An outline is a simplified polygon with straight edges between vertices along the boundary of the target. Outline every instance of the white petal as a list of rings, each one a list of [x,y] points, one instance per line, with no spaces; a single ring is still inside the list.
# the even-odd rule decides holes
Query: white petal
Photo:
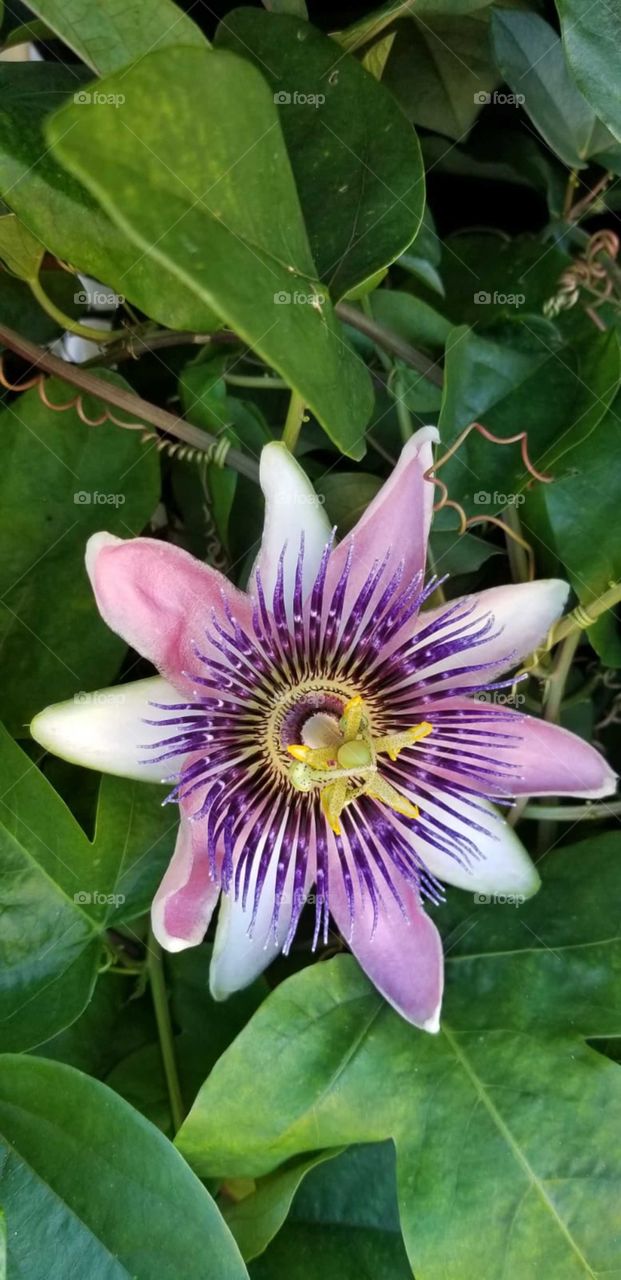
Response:
[[[482,798],[476,798],[476,807],[444,794],[441,799],[455,812],[451,814],[435,805],[428,797],[416,797],[415,788],[410,787],[407,794],[418,804],[421,816],[412,837],[412,847],[420,856],[429,870],[440,880],[478,895],[511,895],[524,900],[531,897],[540,887],[540,877],[526,850],[513,830],[494,806]],[[463,862],[435,848],[425,837],[425,817],[435,818],[447,828],[473,842],[480,856]]]
[[[468,619],[468,625],[473,629],[491,612],[494,621],[491,637],[482,641],[475,648],[446,657],[425,670],[425,677],[457,667],[489,662],[493,665],[485,671],[455,678],[456,687],[491,681],[499,674],[514,667],[541,644],[564,609],[570,590],[568,583],[558,579],[548,579],[489,588],[473,596],[463,598],[463,604],[474,603],[475,607]],[[421,629],[450,608],[459,604],[457,600],[432,610],[421,612],[416,629]],[[450,616],[446,627],[447,635],[451,630]],[[438,642],[442,640],[442,633],[438,633]]]
[[[253,593],[254,574],[259,570],[268,606],[271,602],[278,574],[279,560],[283,547],[287,544],[284,561],[285,600],[292,601],[296,569],[302,533],[304,534],[304,564],[303,579],[304,595],[309,593],[319,568],[323,551],[330,537],[331,528],[323,506],[310,481],[290,452],[282,443],[272,442],[264,447],[261,455],[260,480],[265,498],[265,517],[261,549],[252,574],[250,589]]]
[[[144,724],[145,719],[165,718],[167,713],[149,705],[153,702],[172,704],[180,702],[179,692],[163,678],[153,677],[120,686],[89,693],[79,692],[71,700],[49,706],[33,719],[30,729],[33,738],[47,750],[68,761],[104,772],[145,781],[161,782],[175,771],[175,758],[158,763],[149,762],[149,757],[159,753],[149,750],[149,744],[156,743],[175,731],[174,727]]]
[[[279,953],[286,940],[292,913],[292,885],[295,861],[292,857],[283,895],[276,932],[271,928],[279,853],[283,828],[275,844],[270,865],[263,886],[252,936],[248,934],[253,908],[256,875],[262,844],[258,849],[254,857],[255,869],[252,874],[245,911],[242,905],[241,895],[236,901],[232,892],[221,895],[216,933],[210,969],[210,990],[214,999],[221,1000],[254,981]]]

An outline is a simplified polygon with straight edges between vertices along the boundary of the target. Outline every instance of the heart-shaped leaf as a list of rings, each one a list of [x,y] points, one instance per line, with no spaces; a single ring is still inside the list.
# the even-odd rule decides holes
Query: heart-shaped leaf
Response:
[[[393,1138],[397,1148],[400,1215],[408,1254],[418,1280],[496,1280],[502,1272],[523,1276],[532,1272],[532,1258],[549,1280],[600,1274],[616,1267],[615,1208],[621,1189],[621,1077],[615,1064],[585,1045],[582,1037],[619,1033],[621,1018],[618,977],[621,955],[617,886],[618,842],[614,834],[564,850],[546,862],[543,889],[530,903],[499,906],[460,895],[446,921],[448,989],[441,1033],[435,1038],[413,1029],[386,1006],[349,956],[306,969],[275,990],[213,1071],[178,1137],[180,1148],[200,1174],[258,1177],[296,1155],[321,1147]],[[481,1223],[485,1222],[485,1250],[481,1248]]]
[[[188,290],[208,308],[217,310],[297,391],[341,449],[357,459],[364,453],[364,428],[371,410],[371,384],[366,368],[348,345],[326,291],[317,278],[273,96],[262,77],[251,64],[228,52],[178,48],[150,54],[118,77],[107,77],[96,89],[104,98],[89,111],[76,104],[62,109],[48,125],[48,135],[58,156],[91,190],[148,261],[155,261],[172,273],[184,294]]]

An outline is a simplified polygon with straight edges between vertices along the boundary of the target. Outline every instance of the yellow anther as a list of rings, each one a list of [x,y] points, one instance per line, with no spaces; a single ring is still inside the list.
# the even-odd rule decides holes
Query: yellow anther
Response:
[[[311,748],[303,744],[290,744],[286,749],[296,762],[289,769],[290,782],[297,791],[309,791],[318,787],[322,811],[331,830],[339,837],[342,833],[340,817],[345,808],[360,797],[366,795],[411,820],[418,818],[420,809],[385,778],[378,767],[378,754],[385,754],[395,762],[402,750],[427,737],[434,727],[428,722],[422,722],[407,729],[380,737],[372,737],[370,723],[363,698],[357,695],[345,703],[339,725],[342,740],[335,746]]]
[[[373,744],[377,753],[387,753],[392,761],[396,760],[402,750],[427,737],[432,731],[433,726],[428,722],[423,722],[406,730],[374,739]]]

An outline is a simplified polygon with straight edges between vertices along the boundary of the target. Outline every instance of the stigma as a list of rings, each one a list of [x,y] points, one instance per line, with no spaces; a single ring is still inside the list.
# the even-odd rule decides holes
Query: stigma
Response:
[[[391,785],[378,769],[378,757],[385,754],[394,762],[404,749],[427,737],[432,732],[432,725],[425,721],[403,731],[378,737],[372,735],[370,720],[362,696],[356,695],[345,704],[338,725],[338,732],[332,745],[314,748],[304,744],[291,744],[286,749],[293,759],[288,771],[289,782],[296,790],[304,792],[320,790],[322,810],[329,826],[338,837],[341,833],[340,818],[344,808],[364,795],[379,802],[395,812],[412,819],[418,818],[419,810],[404,794]]]

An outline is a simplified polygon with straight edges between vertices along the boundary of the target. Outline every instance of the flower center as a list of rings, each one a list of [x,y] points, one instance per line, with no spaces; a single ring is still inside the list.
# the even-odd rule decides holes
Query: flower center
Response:
[[[290,759],[287,751],[291,745],[302,744],[311,748],[337,747],[340,743],[342,735],[338,725],[346,704],[355,694],[355,687],[341,681],[317,678],[307,680],[278,693],[265,723],[265,748],[271,763],[281,775],[288,778]]]
[[[394,811],[412,819],[418,817],[419,810],[406,796],[391,785],[379,771],[377,756],[386,753],[393,762],[403,749],[426,737],[432,730],[431,723],[422,722],[402,732],[379,737],[373,736],[370,718],[364,701],[360,695],[356,695],[345,704],[338,722],[324,712],[312,715],[303,727],[302,742],[287,742],[287,750],[295,762],[289,765],[288,777],[292,786],[300,792],[320,791],[322,808],[329,825],[336,835],[341,835],[340,816],[347,805],[364,795],[381,802]],[[309,737],[330,739],[320,743],[309,741]]]

